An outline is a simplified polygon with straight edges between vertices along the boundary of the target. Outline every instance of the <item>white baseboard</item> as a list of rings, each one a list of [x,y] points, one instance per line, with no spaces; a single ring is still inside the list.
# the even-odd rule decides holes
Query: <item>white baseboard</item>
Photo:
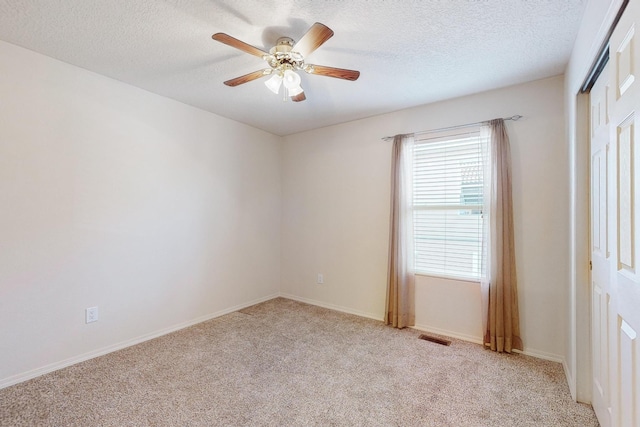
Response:
[[[385,321],[381,317],[349,308],[332,304],[330,304],[307,298],[297,296],[285,293],[280,293],[280,297],[302,302],[350,314],[352,314],[380,321]],[[483,344],[481,337],[463,334],[430,326],[422,325],[416,325],[410,328],[417,330],[445,336],[477,344]],[[567,371],[566,364],[562,356],[532,349],[526,349],[523,351],[515,351],[528,356],[560,363],[565,367],[565,372]]]
[[[422,325],[414,325],[413,329],[445,336],[482,345],[483,341],[480,337],[463,334],[434,327]],[[533,349],[526,348],[522,351],[514,350],[515,352],[545,360],[561,363],[565,365],[563,356],[540,351]],[[565,373],[566,371],[566,366],[565,367]]]
[[[302,302],[346,313],[381,321],[385,320],[378,316],[356,310],[346,307],[326,303],[311,299],[285,293],[280,293],[280,297]],[[414,325],[412,329],[428,332],[478,344],[483,344],[481,337],[463,334],[438,328],[425,325]],[[529,356],[564,364],[564,359],[562,356],[532,349],[525,348],[525,350],[516,352]]]
[[[379,316],[346,307],[284,293],[277,293],[241,304],[213,313],[206,315],[157,331],[115,344],[76,356],[0,380],[0,389],[8,387],[63,368],[97,357],[159,337],[194,325],[215,318],[279,297],[285,298],[321,307],[380,321],[385,320]],[[476,337],[423,325],[415,325],[413,329],[450,337],[482,345],[482,340]],[[529,349],[519,353],[546,360],[562,363],[570,389],[573,383],[566,362],[562,356]],[[571,389],[571,395],[575,397],[575,392]]]
[[[482,339],[478,337],[459,333],[438,328],[424,325],[416,325],[411,328],[421,331],[432,333],[449,337],[457,339],[478,344],[482,344]]]
[[[336,305],[318,301],[285,293],[280,293],[279,296],[285,298],[321,307],[331,309],[337,311],[355,315],[379,321],[385,320],[382,317],[374,315],[373,314],[351,309],[351,308]]]
[[[276,298],[280,295],[276,293],[265,297],[260,298],[200,317],[160,330],[95,350],[38,368],[6,378],[0,380],[0,389],[8,387],[37,377],[93,358],[97,357],[156,338],[197,324],[215,318],[243,309],[262,302]]]
[[[525,348],[525,351],[516,351],[516,352],[529,356],[558,363],[563,363],[563,356],[555,354],[540,351],[533,349]]]
[[[571,396],[574,401],[577,401],[576,391],[575,386],[575,382],[572,374],[568,366],[565,358],[563,358],[562,363],[565,375],[569,388]]]

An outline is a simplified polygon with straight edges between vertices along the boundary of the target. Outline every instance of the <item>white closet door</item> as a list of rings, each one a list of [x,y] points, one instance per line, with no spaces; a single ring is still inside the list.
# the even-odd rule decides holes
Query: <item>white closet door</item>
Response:
[[[640,41],[636,32],[640,30],[640,9],[637,1],[630,1],[610,40],[610,58],[608,67],[592,90],[591,157],[591,246],[593,268],[591,277],[592,309],[593,403],[602,426],[640,427],[640,347],[638,343],[640,324],[640,200],[640,147],[638,143],[638,121],[640,113]]]

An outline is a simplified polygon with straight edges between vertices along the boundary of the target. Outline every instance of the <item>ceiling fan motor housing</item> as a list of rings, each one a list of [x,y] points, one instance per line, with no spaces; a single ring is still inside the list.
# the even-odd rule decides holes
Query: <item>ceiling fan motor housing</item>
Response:
[[[275,48],[279,48],[278,51],[284,51],[289,52],[295,44],[295,42],[292,38],[286,37],[281,37],[276,41],[276,45]]]
[[[272,68],[281,71],[288,69],[302,70],[305,66],[303,56],[299,53],[291,51],[296,42],[292,38],[286,37],[280,37],[277,41],[275,46],[269,50],[270,55],[264,58]]]

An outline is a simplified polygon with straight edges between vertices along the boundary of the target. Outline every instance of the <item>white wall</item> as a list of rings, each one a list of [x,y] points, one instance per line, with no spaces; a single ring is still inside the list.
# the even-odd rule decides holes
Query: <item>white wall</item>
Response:
[[[566,356],[568,381],[574,396],[587,401],[590,388],[588,348],[588,297],[583,295],[589,277],[583,264],[586,256],[586,162],[575,95],[622,0],[590,0],[563,84],[559,77],[416,108],[287,137],[280,153],[280,138],[1,42],[0,50],[0,386],[214,315],[277,294],[282,267],[282,293],[291,297],[382,319],[386,287],[390,143],[380,141],[381,136],[477,121],[519,113],[526,119],[508,124],[514,157],[514,188],[523,338],[528,352],[552,358]],[[479,341],[479,292],[476,284],[418,278],[418,326]],[[99,305],[100,322],[84,325],[84,307]],[[566,119],[566,139],[561,133],[563,93]],[[325,273],[325,285],[315,285],[316,273]]]
[[[578,94],[588,73],[623,0],[590,0],[587,5],[565,75],[565,115],[567,119],[566,138],[567,149],[570,155],[569,171],[571,209],[569,214],[571,231],[569,243],[571,255],[570,264],[570,286],[564,309],[566,330],[565,350],[567,366],[566,373],[572,396],[579,401],[591,402],[590,314],[590,303],[588,262],[590,255],[588,251],[588,184],[589,180],[588,165],[589,154],[588,127],[588,112],[586,96]]]
[[[0,387],[204,318],[277,295],[279,288],[281,196],[280,158],[281,138],[86,71],[0,41]],[[98,305],[100,321],[85,325],[84,308]]]
[[[290,297],[379,319],[383,319],[386,284],[389,206],[390,155],[391,143],[381,141],[382,136],[444,127],[521,114],[525,119],[507,124],[512,146],[514,207],[522,336],[527,353],[556,360],[563,360],[566,318],[563,314],[568,286],[568,265],[569,257],[567,151],[564,141],[563,77],[556,77],[507,88],[437,103],[285,137],[282,161],[283,192],[282,273],[282,293]],[[480,294],[477,284],[417,277],[416,323],[419,327],[477,341],[481,340]],[[324,273],[324,285],[316,284],[316,273]]]

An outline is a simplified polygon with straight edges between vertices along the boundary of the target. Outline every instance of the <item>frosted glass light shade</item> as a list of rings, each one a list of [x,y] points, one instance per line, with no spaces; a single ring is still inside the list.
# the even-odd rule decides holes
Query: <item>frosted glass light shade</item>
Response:
[[[291,70],[286,70],[284,73],[283,81],[286,88],[291,90],[292,89],[300,86],[301,80],[300,76],[298,74]]]
[[[278,95],[279,91],[279,90],[283,80],[282,76],[278,74],[274,74],[273,76],[266,81],[265,80],[265,85],[273,92]]]
[[[300,87],[302,86],[296,86],[296,87],[288,89],[288,94],[290,97],[298,95],[302,93],[303,91],[304,90]]]

